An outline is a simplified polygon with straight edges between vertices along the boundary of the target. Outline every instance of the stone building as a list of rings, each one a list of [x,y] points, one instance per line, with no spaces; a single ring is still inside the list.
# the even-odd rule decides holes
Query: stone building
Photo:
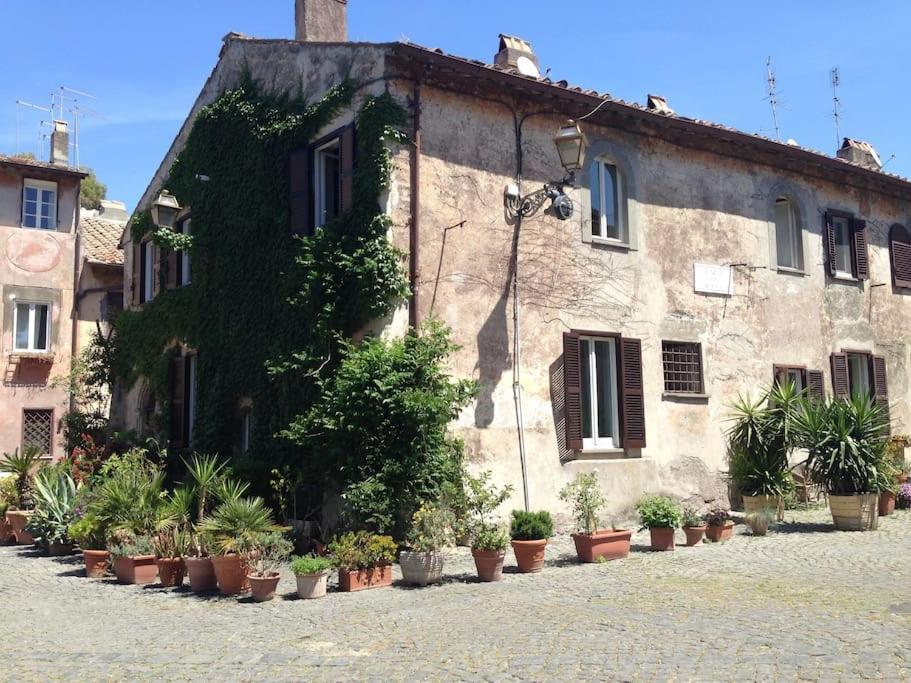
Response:
[[[296,40],[268,40],[228,34],[212,73],[137,208],[147,208],[167,183],[166,175],[201,108],[238,82],[244,67],[268,90],[287,91],[300,87],[311,102],[348,75],[361,85],[352,107],[313,137],[312,227],[346,170],[319,161],[335,145],[365,96],[389,91],[412,113],[411,144],[394,149],[394,185],[384,201],[394,223],[391,238],[408,256],[413,296],[381,330],[395,335],[433,315],[448,323],[462,349],[453,360],[453,373],[479,380],[479,397],[452,426],[467,444],[471,468],[492,470],[499,481],[514,483],[519,506],[526,486],[528,505],[560,511],[557,491],[579,471],[597,470],[614,511],[626,508],[648,490],[707,500],[726,496],[724,422],[730,400],[770,385],[776,375],[789,375],[814,395],[866,391],[889,405],[898,431],[908,425],[911,265],[908,226],[911,182],[883,172],[872,146],[848,139],[834,157],[678,114],[657,95],[639,105],[538,75],[538,59],[527,41],[502,35],[492,63],[470,60],[407,43],[347,43],[344,0],[298,0]],[[555,133],[571,119],[579,121],[587,141],[585,163],[569,187],[554,144]],[[144,251],[124,234],[127,262],[125,297],[138,305],[156,286],[143,269]],[[126,413],[137,427],[143,411],[141,388],[127,398]]]

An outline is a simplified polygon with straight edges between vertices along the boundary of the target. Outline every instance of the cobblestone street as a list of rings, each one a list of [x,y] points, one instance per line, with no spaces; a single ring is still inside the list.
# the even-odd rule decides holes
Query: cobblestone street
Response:
[[[908,646],[911,623],[911,558],[911,512],[881,519],[880,531],[869,533],[834,532],[827,511],[787,512],[788,523],[766,538],[750,538],[739,524],[731,542],[662,553],[647,552],[647,534],[635,535],[633,552],[627,560],[579,566],[566,536],[553,539],[544,572],[537,575],[516,575],[511,552],[502,583],[478,584],[467,549],[447,553],[445,584],[423,589],[396,587],[351,594],[332,593],[323,600],[297,601],[290,571],[285,572],[279,595],[272,603],[254,604],[245,599],[194,596],[191,592],[117,585],[113,580],[86,580],[80,558],[39,558],[28,548],[0,547],[3,680],[221,679],[226,680],[569,680],[897,680],[911,677]]]

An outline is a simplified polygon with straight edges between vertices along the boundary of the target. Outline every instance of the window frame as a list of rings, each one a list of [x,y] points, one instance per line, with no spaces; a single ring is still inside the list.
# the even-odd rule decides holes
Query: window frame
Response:
[[[25,299],[16,299],[13,303],[12,347],[14,353],[27,353],[44,354],[51,353],[51,339],[53,304],[51,302]],[[47,308],[47,313],[45,335],[46,343],[45,348],[36,348],[35,343],[37,335],[36,320],[36,306],[43,306]],[[28,345],[24,348],[18,346],[19,306],[29,306],[28,335]]]
[[[21,203],[20,226],[24,229],[54,231],[58,230],[58,204],[59,186],[57,182],[24,177],[20,196]],[[36,212],[35,217],[36,225],[32,226],[26,224],[26,190],[30,188],[35,189],[38,193],[36,201]],[[50,225],[41,228],[40,224],[42,199],[41,192],[51,190],[53,194],[53,202],[50,208],[48,218]]]
[[[620,364],[619,351],[620,336],[606,333],[579,332],[580,353],[582,353],[582,342],[589,342],[589,383],[588,387],[591,437],[584,437],[585,424],[583,424],[582,452],[589,452],[621,450],[622,432],[620,421],[620,399],[621,387],[619,371]],[[610,344],[609,360],[610,364],[609,375],[614,390],[611,394],[612,435],[608,437],[598,436],[598,411],[597,356],[594,344],[598,342]],[[583,385],[580,400],[584,402],[586,389]],[[580,380],[581,378],[582,359],[580,354]]]
[[[773,364],[773,372],[774,382],[777,383],[779,378],[779,374],[783,374],[789,378],[793,372],[797,374],[800,382],[799,391],[803,391],[808,389],[807,374],[808,367],[803,365],[781,364]]]
[[[846,214],[842,212],[830,212],[833,228],[835,231],[835,255],[836,261],[834,277],[838,279],[856,279],[856,269],[855,258],[853,253],[852,232],[852,224],[853,218],[850,214]],[[837,263],[838,257],[838,239],[840,230],[835,227],[837,221],[843,221],[846,238],[846,247],[848,254],[848,265],[851,270],[844,270],[839,268],[840,264]]]
[[[873,376],[874,371],[873,364],[873,359],[874,355],[871,351],[855,349],[842,349],[842,353],[846,354],[847,366],[848,388],[848,396],[852,398],[855,394],[855,382],[856,384],[855,372],[852,366],[852,358],[856,359],[859,358],[863,360],[867,386],[867,398],[874,399],[875,390]]]
[[[603,156],[591,160],[589,170],[589,208],[591,213],[595,188],[592,176],[592,169],[597,164],[598,203],[601,208],[597,234],[595,230],[595,223],[590,215],[591,223],[590,237],[593,242],[614,245],[629,245],[629,236],[625,190],[622,172],[618,164],[611,159]],[[608,174],[603,171],[605,166],[613,167],[614,191],[614,199],[618,237],[611,237],[607,235],[606,217],[603,209],[605,205],[605,180]]]
[[[26,413],[31,412],[40,412],[50,414],[48,436],[48,452],[41,455],[41,459],[53,459],[54,455],[54,426],[56,422],[56,410],[52,407],[22,407],[21,414],[20,447],[24,449],[27,447],[25,441]]]
[[[140,304],[146,303],[154,299],[155,293],[155,264],[154,243],[150,240],[145,240],[140,243]]]
[[[178,256],[179,260],[179,271],[178,286],[184,286],[188,285],[192,282],[191,261],[189,250],[183,249]],[[192,234],[191,217],[189,216],[179,223],[180,234],[189,236]]]
[[[833,209],[826,209],[824,216],[824,240],[826,272],[833,280],[845,282],[861,282],[870,278],[870,258],[868,240],[866,232],[866,221],[857,217],[851,212]],[[833,264],[830,259],[834,258],[837,262],[838,246],[838,235],[834,227],[836,219],[842,220],[846,225],[847,246],[850,266],[849,272],[838,267],[841,264]],[[834,226],[831,246],[836,250],[834,254],[830,254],[828,230],[830,225]]]
[[[338,181],[336,216],[340,215],[342,211],[342,180],[343,170],[341,133],[339,132],[313,146],[312,163],[313,185],[313,230],[324,227],[328,221],[323,218],[326,207],[324,182],[325,178],[324,167],[325,152],[334,147],[337,153],[338,164],[337,183]]]
[[[794,273],[805,273],[805,268],[803,241],[803,227],[797,202],[790,195],[780,195],[773,201],[774,250],[774,257],[777,270]],[[779,203],[788,203],[788,217],[789,249],[794,266],[782,264],[779,255],[779,240],[782,232],[779,227],[777,208]]]
[[[664,392],[665,395],[674,396],[683,396],[698,397],[705,396],[705,390],[704,365],[701,342],[688,341],[682,340],[661,340],[662,364],[662,373]],[[667,348],[668,344],[687,345],[695,347],[698,363],[698,390],[694,391],[677,388],[675,389],[669,388],[669,373],[674,372],[680,373],[685,371],[677,370],[669,370],[668,366],[669,360],[667,356],[669,352]],[[687,382],[689,380],[677,380],[673,383],[680,384]]]

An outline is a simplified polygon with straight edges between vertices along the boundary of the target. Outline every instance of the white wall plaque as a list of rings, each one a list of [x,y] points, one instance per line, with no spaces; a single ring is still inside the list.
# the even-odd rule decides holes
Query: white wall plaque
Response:
[[[694,290],[697,292],[733,296],[734,292],[734,286],[732,268],[729,266],[721,266],[708,264],[694,263]]]

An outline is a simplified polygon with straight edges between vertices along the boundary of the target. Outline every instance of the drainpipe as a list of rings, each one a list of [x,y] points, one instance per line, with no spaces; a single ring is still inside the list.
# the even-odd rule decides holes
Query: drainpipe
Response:
[[[78,311],[79,300],[77,296],[81,272],[81,251],[82,247],[79,226],[81,208],[79,198],[81,190],[81,180],[77,184],[76,200],[74,255],[73,265],[74,269],[71,314],[71,343],[69,372],[72,372],[72,364],[77,355],[78,323],[79,318]],[[76,401],[75,394],[71,389],[69,397],[69,412],[73,413],[76,408]]]
[[[409,324],[412,329],[416,329],[419,324],[419,296],[417,280],[419,257],[420,193],[421,124],[421,80],[419,76],[414,82],[413,93],[413,141],[410,182],[411,188],[411,219],[409,229],[409,280],[411,291],[411,295],[409,303]]]

